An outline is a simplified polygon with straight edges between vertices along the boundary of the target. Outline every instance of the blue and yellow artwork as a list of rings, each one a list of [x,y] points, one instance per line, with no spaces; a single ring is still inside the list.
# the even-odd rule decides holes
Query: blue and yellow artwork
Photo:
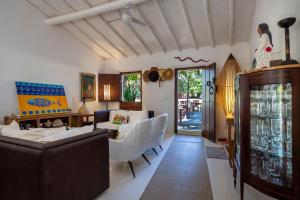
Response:
[[[39,83],[19,82],[15,82],[16,86],[17,93],[19,105],[19,111],[21,116],[34,115],[45,114],[62,113],[67,112],[68,106],[67,98],[66,97],[64,87],[63,85],[43,84]]]

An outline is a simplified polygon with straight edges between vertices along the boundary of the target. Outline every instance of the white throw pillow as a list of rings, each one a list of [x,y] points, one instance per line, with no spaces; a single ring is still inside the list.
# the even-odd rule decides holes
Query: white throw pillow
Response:
[[[13,129],[17,129],[20,130],[19,124],[14,120],[15,121],[12,121],[10,125],[8,126]]]
[[[117,115],[121,115],[127,117],[129,114],[127,110],[114,110],[110,111],[109,121],[112,122],[116,114]]]
[[[142,119],[147,119],[149,118],[148,113],[148,111],[130,111],[128,112],[129,114],[129,123],[134,123]]]

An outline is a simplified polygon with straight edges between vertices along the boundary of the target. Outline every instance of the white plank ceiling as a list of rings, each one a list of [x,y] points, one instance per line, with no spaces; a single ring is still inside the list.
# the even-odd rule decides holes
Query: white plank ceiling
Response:
[[[118,10],[87,18],[69,22],[59,25],[83,44],[93,51],[103,59],[116,59],[124,57],[137,56],[145,54],[149,54],[194,48],[196,49],[206,46],[213,46],[221,44],[232,44],[239,42],[247,41],[249,34],[256,0],[150,0],[134,6],[133,16],[145,22],[148,26],[132,25],[127,25],[121,20],[115,20],[121,17],[122,10]],[[26,0],[33,6],[45,15],[46,18],[50,18],[79,11],[118,0]]]

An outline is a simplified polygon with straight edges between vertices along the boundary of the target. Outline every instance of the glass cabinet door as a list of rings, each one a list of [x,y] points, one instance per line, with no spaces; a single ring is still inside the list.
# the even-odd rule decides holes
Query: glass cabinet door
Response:
[[[289,83],[285,84],[278,84],[260,85],[250,86],[250,145],[251,149],[250,158],[251,174],[273,184],[285,187],[292,187],[292,85]]]

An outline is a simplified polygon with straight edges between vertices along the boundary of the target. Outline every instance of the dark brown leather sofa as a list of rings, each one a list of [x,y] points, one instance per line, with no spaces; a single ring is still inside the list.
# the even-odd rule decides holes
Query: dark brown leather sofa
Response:
[[[0,199],[3,200],[93,200],[109,187],[109,159],[108,134],[106,130],[97,130],[90,133],[44,144],[7,137],[0,135]]]

